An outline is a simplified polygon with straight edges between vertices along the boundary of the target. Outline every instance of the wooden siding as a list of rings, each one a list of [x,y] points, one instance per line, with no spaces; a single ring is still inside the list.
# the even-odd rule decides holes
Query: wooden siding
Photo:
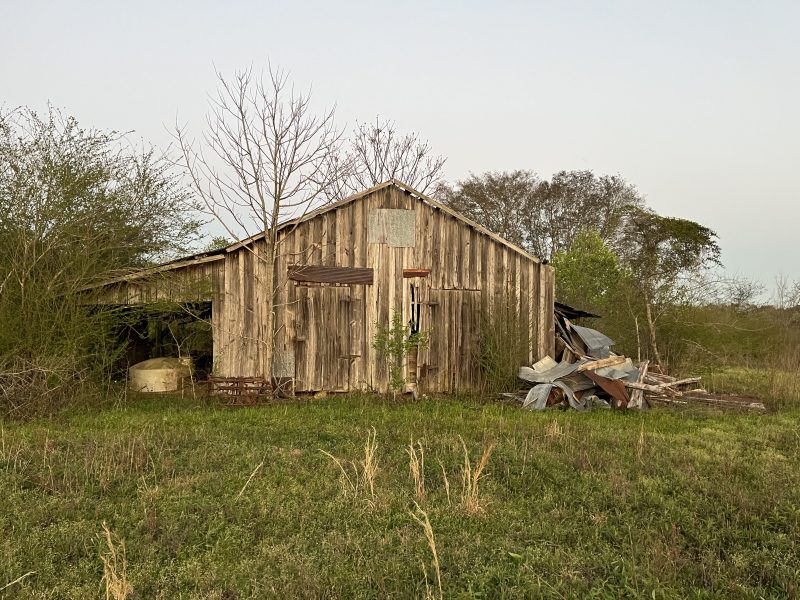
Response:
[[[388,327],[394,311],[402,312],[403,322],[410,320],[410,285],[418,286],[423,304],[421,327],[430,334],[430,346],[419,354],[420,386],[424,392],[445,392],[472,389],[481,385],[477,357],[482,313],[512,306],[519,312],[523,330],[529,335],[529,362],[554,353],[554,270],[441,208],[427,203],[400,187],[388,185],[280,230],[276,274],[275,352],[294,353],[297,391],[368,389],[385,391],[389,384],[386,366],[376,355],[371,345],[379,327]],[[208,282],[200,298],[212,300],[212,322],[214,334],[214,371],[221,376],[262,376],[266,317],[263,300],[271,286],[265,279],[263,240],[256,239],[248,245],[240,245],[218,260],[171,271],[169,277],[109,285],[102,295],[119,303],[149,302],[159,299],[188,300],[190,284]],[[369,243],[367,233],[370,210],[395,209],[414,211],[416,230],[414,247],[394,247],[381,243]],[[288,278],[289,269],[307,266],[373,269],[373,285],[307,286]],[[404,277],[404,270],[427,270],[426,277]]]
[[[218,259],[154,273],[145,277],[138,277],[129,281],[121,280],[92,290],[87,294],[93,303],[127,305],[163,302],[181,302],[212,301],[215,287],[215,282],[219,281],[222,260]]]

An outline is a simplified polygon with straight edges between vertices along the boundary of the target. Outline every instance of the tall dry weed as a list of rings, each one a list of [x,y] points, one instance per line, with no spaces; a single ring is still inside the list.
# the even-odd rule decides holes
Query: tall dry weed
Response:
[[[636,447],[637,459],[641,462],[645,446],[645,440],[644,421],[642,421],[640,425],[640,430],[638,439]]]
[[[236,500],[239,500],[244,493],[246,489],[259,470],[263,467],[264,461],[262,460],[251,473],[244,485],[236,497]]]
[[[557,420],[553,420],[547,427],[545,431],[545,437],[550,440],[555,439],[560,437],[564,434],[563,429]]]
[[[5,584],[0,588],[0,592],[1,592],[11,587],[20,583],[26,579],[26,578],[36,574],[36,571],[30,571]]]
[[[462,473],[462,484],[461,505],[464,510],[471,513],[482,512],[483,508],[480,503],[480,483],[485,476],[484,472],[495,445],[492,442],[484,446],[483,451],[481,456],[473,467],[471,463],[470,455],[464,440],[459,436],[464,453],[464,463]]]
[[[427,570],[423,564],[423,572],[425,577],[426,593],[425,598],[443,598],[440,566],[435,537],[430,521],[426,512],[414,501],[415,511],[408,511],[411,516],[422,528],[432,554],[433,564],[438,590],[438,596],[434,595],[432,589],[429,584]]]
[[[419,440],[415,446],[412,438],[406,450],[409,457],[409,465],[410,475],[414,484],[415,497],[418,501],[424,499],[425,495],[424,453],[423,446]]]
[[[339,467],[342,493],[345,497],[358,497],[363,491],[368,490],[371,500],[376,500],[375,479],[378,469],[376,431],[374,427],[368,431],[364,447],[364,460],[352,460],[341,459],[320,448],[320,452],[332,460]]]
[[[378,470],[376,432],[374,426],[368,433],[364,448],[364,459],[362,463],[362,479],[365,486],[369,488],[370,496],[373,500],[376,498],[375,491],[375,477]]]
[[[106,600],[126,600],[133,592],[133,588],[127,578],[127,562],[124,541],[113,535],[104,521],[102,525],[103,531],[102,536],[105,542],[107,550],[100,557],[103,564],[103,577],[101,581],[105,584]]]

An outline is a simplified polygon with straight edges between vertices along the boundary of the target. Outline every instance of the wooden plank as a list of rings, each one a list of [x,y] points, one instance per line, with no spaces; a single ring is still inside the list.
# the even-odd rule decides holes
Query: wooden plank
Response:
[[[671,394],[677,396],[681,396],[684,394],[677,390],[672,390],[668,384],[654,385],[646,384],[639,382],[632,382],[624,381],[624,386],[636,390],[642,390],[650,392],[659,393],[669,392]]]
[[[350,327],[349,323],[351,310],[351,304],[350,287],[335,288],[331,290],[334,294],[335,309],[337,313],[337,322],[335,334],[336,344],[335,352],[336,380],[335,391],[350,391],[350,367],[351,363],[350,334]]]
[[[426,268],[430,271],[430,254],[431,230],[429,225],[431,217],[432,209],[424,204],[416,203],[415,209],[416,215],[417,238],[413,258],[413,263],[404,266],[418,268]]]
[[[658,385],[656,387],[662,388],[683,385],[692,384],[701,381],[701,377],[691,377],[689,378],[679,379],[665,382]]]
[[[630,402],[628,406],[630,408],[643,408],[644,396],[643,390],[639,389],[635,389],[630,396]],[[637,379],[637,383],[642,383],[646,375],[648,369],[649,361],[646,360],[639,365],[639,374]]]
[[[225,254],[218,254],[214,255],[194,258],[177,259],[159,266],[135,271],[115,277],[81,288],[81,291],[87,291],[120,283],[125,283],[140,279],[144,279],[152,276],[158,274],[173,270],[180,269],[196,265],[224,260]]]
[[[441,316],[437,321],[441,337],[440,342],[440,355],[435,358],[440,367],[439,387],[437,391],[448,393],[452,391],[451,385],[452,381],[451,366],[452,352],[453,346],[451,343],[451,319],[452,309],[450,297],[446,290],[441,290],[439,295],[440,309]]]
[[[353,285],[351,289],[351,319],[350,323],[351,343],[351,353],[359,356],[353,359],[351,379],[356,389],[367,389],[368,383],[366,365],[371,358],[370,354],[371,350],[370,344],[366,343],[366,311],[365,306],[366,290],[371,288],[363,285]],[[365,212],[365,202],[359,202],[352,205],[352,263],[348,266],[367,267],[366,229]]]
[[[582,372],[590,370],[595,370],[624,363],[627,359],[623,356],[610,356],[610,357],[585,363],[579,366],[576,372]]]
[[[671,393],[678,395],[683,394],[678,390],[672,390],[671,388],[680,385],[684,385],[698,382],[702,379],[699,377],[693,377],[684,379],[661,383],[656,385],[646,384],[639,380],[636,382],[626,382],[626,386],[634,389],[648,391],[656,393],[667,390]],[[645,364],[649,364],[649,361],[645,361]]]
[[[538,313],[537,322],[538,328],[537,333],[538,355],[539,359],[549,355],[548,351],[547,336],[547,317],[546,313],[547,297],[547,267],[544,265],[540,265],[538,283]]]
[[[546,328],[547,355],[554,356],[555,338],[555,316],[554,312],[555,290],[555,269],[551,266],[545,265],[548,274],[547,279],[547,291],[545,311],[547,327]]]

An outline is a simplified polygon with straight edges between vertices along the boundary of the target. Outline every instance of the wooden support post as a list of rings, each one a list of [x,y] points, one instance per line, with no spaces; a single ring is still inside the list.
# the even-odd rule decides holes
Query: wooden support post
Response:
[[[640,388],[635,388],[631,395],[631,400],[628,406],[630,408],[636,408],[640,409],[643,408],[644,398],[644,390]],[[641,384],[645,378],[649,365],[649,361],[645,361],[639,365],[639,375],[637,379],[637,383]]]

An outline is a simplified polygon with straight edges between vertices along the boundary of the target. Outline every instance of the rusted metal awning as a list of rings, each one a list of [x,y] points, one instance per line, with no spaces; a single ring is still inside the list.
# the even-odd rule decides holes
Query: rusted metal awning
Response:
[[[344,267],[312,266],[290,265],[288,268],[288,278],[293,281],[313,283],[348,284],[353,284],[372,285],[374,280],[374,270],[370,268]]]

